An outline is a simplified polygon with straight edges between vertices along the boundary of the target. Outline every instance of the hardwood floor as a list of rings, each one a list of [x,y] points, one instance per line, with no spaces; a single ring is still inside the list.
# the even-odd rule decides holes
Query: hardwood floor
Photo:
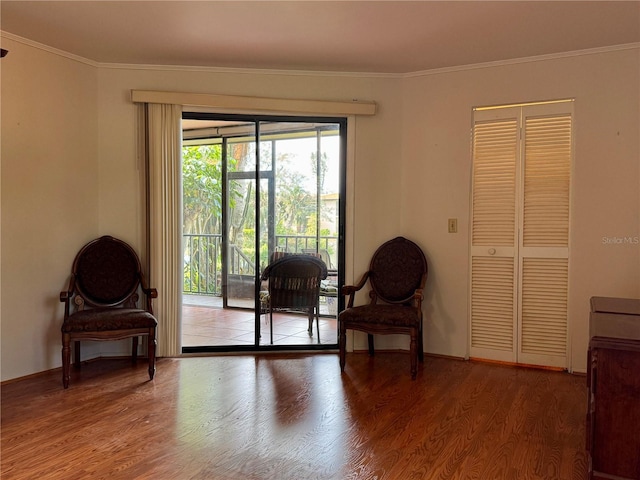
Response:
[[[102,360],[89,363],[73,374],[69,390],[63,390],[59,371],[2,385],[1,479],[230,479],[480,479],[484,480],[585,479],[587,469],[585,445],[586,378],[563,373],[428,357],[419,369],[417,380],[411,382],[407,353],[348,354],[346,372],[341,376],[336,353],[306,355],[225,356],[158,359],[155,379],[149,382],[144,361],[134,367],[125,360]]]

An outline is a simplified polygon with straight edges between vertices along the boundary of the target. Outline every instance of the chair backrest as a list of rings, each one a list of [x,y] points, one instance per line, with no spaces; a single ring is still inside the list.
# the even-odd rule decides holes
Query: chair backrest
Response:
[[[369,280],[373,290],[379,298],[388,303],[403,303],[408,301],[418,288],[423,288],[428,270],[426,259],[421,249],[413,242],[403,237],[397,237],[386,242],[377,249],[372,258],[369,269],[370,273]]]
[[[263,273],[262,278],[269,280],[269,300],[272,308],[309,308],[317,305],[321,280],[327,277],[326,265],[318,258],[308,255],[288,255],[270,264]]]
[[[123,304],[133,307],[137,301],[137,293],[141,276],[141,268],[139,259],[133,249],[123,241],[110,236],[103,236],[88,243],[77,254],[72,267],[72,274],[75,279],[75,290],[89,305],[100,307],[117,306]]]

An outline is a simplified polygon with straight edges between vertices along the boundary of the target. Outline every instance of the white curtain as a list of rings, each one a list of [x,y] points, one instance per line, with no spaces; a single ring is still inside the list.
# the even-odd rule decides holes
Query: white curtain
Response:
[[[158,298],[154,300],[154,313],[158,320],[157,339],[158,343],[157,356],[178,356],[181,352],[180,317],[182,302],[181,294],[182,278],[182,215],[181,211],[182,199],[181,166],[182,131],[181,127],[182,105],[148,104],[147,130],[148,140],[149,210],[149,235],[150,285],[158,289]]]

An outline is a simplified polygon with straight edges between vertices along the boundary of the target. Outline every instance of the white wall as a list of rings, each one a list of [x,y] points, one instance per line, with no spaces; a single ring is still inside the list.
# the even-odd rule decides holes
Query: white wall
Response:
[[[431,267],[427,286],[425,346],[428,352],[463,357],[467,354],[468,236],[470,165],[469,136],[472,106],[571,97],[576,97],[576,165],[573,182],[570,313],[573,367],[584,370],[589,295],[640,296],[640,245],[602,245],[602,236],[639,236],[640,198],[638,92],[638,49],[539,62],[402,78],[383,76],[292,75],[191,70],[95,67],[3,39],[3,46],[11,51],[2,64],[2,381],[59,366],[61,307],[57,296],[65,284],[75,252],[89,239],[107,233],[122,237],[142,252],[144,211],[141,173],[136,155],[136,108],[129,100],[130,89],[161,90],[272,97],[337,100],[363,99],[377,101],[378,115],[356,118],[353,188],[355,221],[348,226],[354,239],[346,274],[358,277],[365,269],[376,246],[395,235],[405,235],[423,246]],[[406,337],[381,338],[380,347],[406,347]],[[447,234],[446,219],[458,217],[459,234]],[[357,347],[364,347],[363,338],[357,338]]]
[[[3,47],[10,51],[2,61],[1,103],[2,207],[1,296],[1,360],[2,380],[13,378],[57,367],[61,364],[61,342],[60,333],[62,306],[59,300],[60,291],[66,289],[72,261],[77,250],[98,233],[97,70],[93,67],[3,38]]]
[[[473,107],[575,97],[575,162],[572,180],[569,298],[571,365],[575,370],[585,371],[588,328],[589,298],[594,295],[632,297],[640,297],[640,245],[631,243],[612,245],[603,244],[603,237],[638,237],[640,233],[640,152],[639,145],[640,65],[638,49],[408,78],[404,82],[403,189],[403,226],[422,242],[430,261],[431,275],[427,295],[426,351],[457,356],[467,355],[468,320],[469,230],[470,196],[470,130]],[[447,234],[447,218],[458,218],[458,234]]]
[[[137,219],[143,215],[142,211],[125,213],[125,220],[116,215],[112,205],[135,205],[139,193],[132,181],[128,188],[111,189],[111,185],[121,176],[121,172],[131,172],[135,167],[135,105],[131,103],[129,96],[132,89],[188,92],[263,97],[349,101],[353,98],[377,101],[378,113],[373,117],[360,117],[356,118],[355,147],[356,154],[355,171],[356,182],[355,223],[351,226],[354,232],[362,231],[360,247],[354,253],[358,276],[367,267],[370,254],[376,246],[400,228],[401,178],[397,174],[401,161],[400,133],[401,129],[401,95],[398,78],[357,78],[332,75],[320,76],[244,73],[223,73],[204,70],[196,71],[102,68],[100,75],[101,215],[101,227],[106,230],[119,229],[128,238],[139,236]]]

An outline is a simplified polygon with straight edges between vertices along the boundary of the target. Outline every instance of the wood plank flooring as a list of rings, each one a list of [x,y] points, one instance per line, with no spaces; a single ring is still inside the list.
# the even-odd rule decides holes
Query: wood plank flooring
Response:
[[[125,360],[100,360],[83,365],[81,372],[73,372],[69,390],[62,389],[59,371],[2,386],[1,479],[257,479],[480,479],[485,480],[586,479],[587,465],[584,426],[587,394],[585,377],[563,373],[427,357],[414,382],[410,379],[407,353],[348,354],[346,372],[341,376],[336,353],[251,356],[247,355],[158,359],[155,381],[149,382],[144,361],[134,367]]]

